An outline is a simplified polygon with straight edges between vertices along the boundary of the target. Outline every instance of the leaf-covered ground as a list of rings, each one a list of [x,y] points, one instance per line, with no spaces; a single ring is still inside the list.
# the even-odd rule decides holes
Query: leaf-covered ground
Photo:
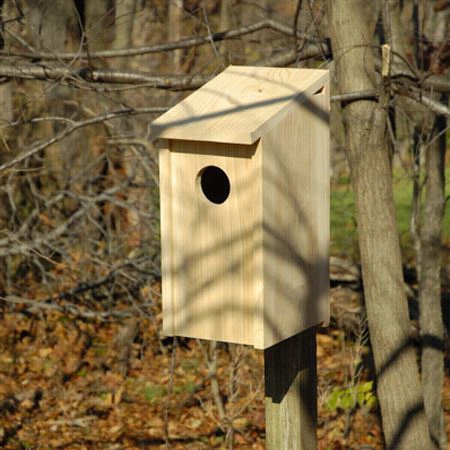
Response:
[[[163,338],[160,334],[159,307],[136,318],[112,319],[82,318],[53,309],[35,308],[21,304],[3,304],[0,325],[0,447],[7,449],[196,449],[227,448],[232,440],[236,449],[264,449],[265,427],[262,352],[242,346],[199,342],[195,340]],[[338,286],[332,290],[332,307],[334,320],[329,328],[321,330],[318,336],[319,412],[319,448],[323,450],[354,449],[383,449],[376,399],[373,393],[370,357],[364,321],[359,318],[359,293]],[[450,383],[447,377],[445,404],[448,419],[450,415]]]

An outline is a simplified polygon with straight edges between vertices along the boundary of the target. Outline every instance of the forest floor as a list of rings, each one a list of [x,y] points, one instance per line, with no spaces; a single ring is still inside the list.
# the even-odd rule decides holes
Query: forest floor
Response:
[[[133,318],[114,319],[86,318],[53,308],[38,308],[25,304],[3,304],[0,319],[0,447],[7,449],[196,449],[230,448],[226,442],[232,440],[236,449],[264,449],[265,436],[263,366],[262,352],[245,346],[222,344],[213,345],[205,341],[165,338],[160,335],[160,306],[155,301],[154,310]],[[366,326],[362,312],[360,291],[341,285],[331,289],[332,324],[318,331],[319,450],[355,449],[366,450],[384,448],[375,394]],[[447,376],[444,394],[447,422],[450,426],[450,380]],[[154,298],[159,286],[143,289],[142,295]]]

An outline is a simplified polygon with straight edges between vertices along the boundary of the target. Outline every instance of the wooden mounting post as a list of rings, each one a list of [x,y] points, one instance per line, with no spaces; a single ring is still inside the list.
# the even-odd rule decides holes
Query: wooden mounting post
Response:
[[[264,350],[265,375],[266,437],[266,449],[271,450],[315,450],[317,446],[317,376],[316,353],[316,326],[297,334]]]

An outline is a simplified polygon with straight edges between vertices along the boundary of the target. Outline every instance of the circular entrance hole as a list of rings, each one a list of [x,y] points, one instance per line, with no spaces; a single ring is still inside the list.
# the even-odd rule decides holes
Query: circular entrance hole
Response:
[[[217,204],[221,204],[226,201],[230,193],[230,182],[228,177],[223,170],[216,166],[207,166],[200,171],[197,178],[201,191],[210,202]]]

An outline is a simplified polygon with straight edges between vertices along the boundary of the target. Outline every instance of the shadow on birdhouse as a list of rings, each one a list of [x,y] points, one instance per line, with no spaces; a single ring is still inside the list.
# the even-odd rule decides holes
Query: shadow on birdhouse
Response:
[[[324,70],[230,66],[223,72],[150,124],[150,139],[159,139],[160,164],[162,262],[163,332],[168,334],[253,345],[257,348],[266,348],[328,319],[329,173],[329,74]]]

